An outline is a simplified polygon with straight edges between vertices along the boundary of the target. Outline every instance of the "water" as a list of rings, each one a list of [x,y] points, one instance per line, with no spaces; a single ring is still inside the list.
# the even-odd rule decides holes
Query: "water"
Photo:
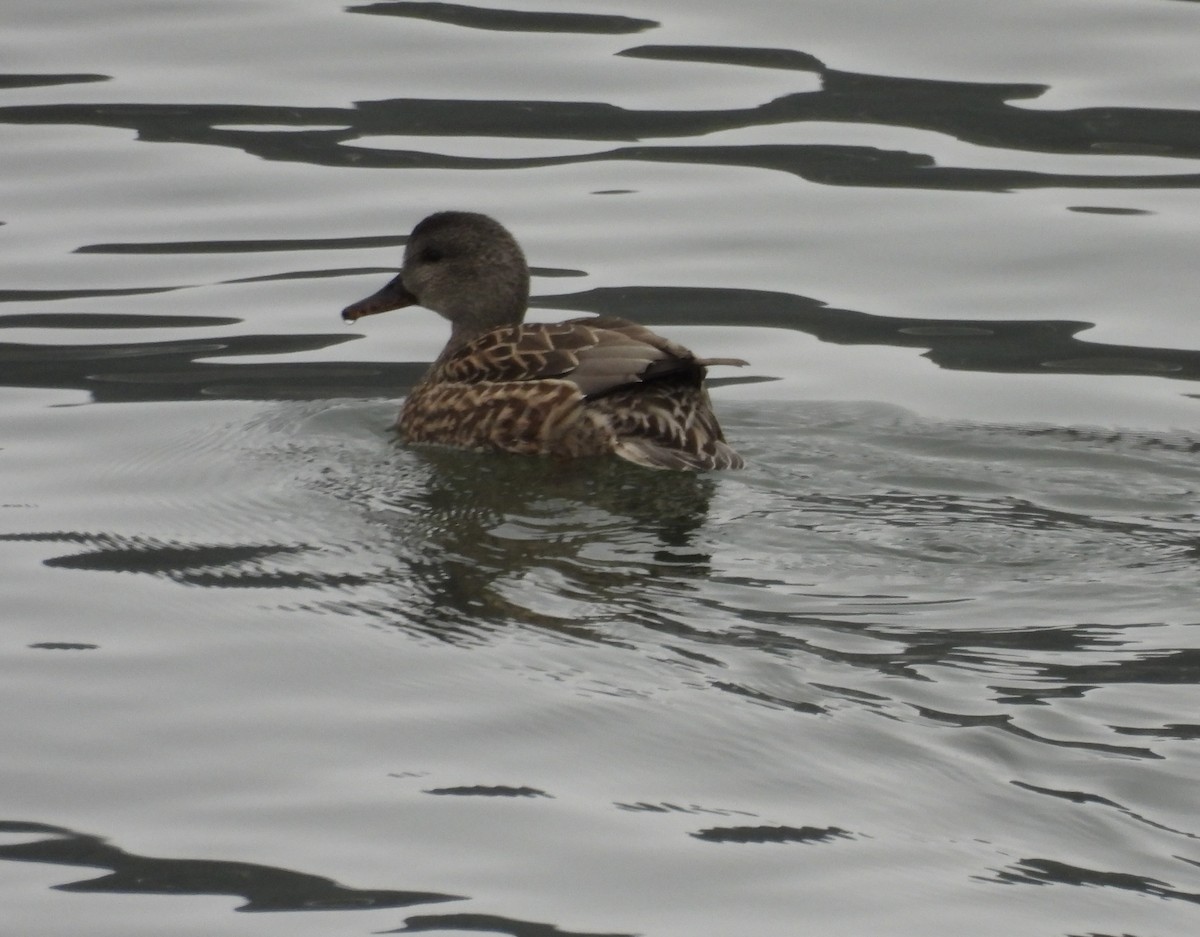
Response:
[[[924,934],[1193,935],[1197,926],[1197,491],[1197,137],[1195,3],[1031,1],[1011,4],[639,4],[506,11],[441,4],[21,4],[8,11],[1,81],[0,538],[2,609],[0,889],[6,932],[25,935],[480,933],[543,935]],[[344,327],[336,313],[395,269],[403,234],[429,210],[486,210],[514,229],[534,264],[535,318],[603,311],[636,317],[699,350],[752,361],[715,382],[715,405],[748,470],[704,477],[400,447],[387,431],[399,399],[446,338],[442,320],[415,309]]]

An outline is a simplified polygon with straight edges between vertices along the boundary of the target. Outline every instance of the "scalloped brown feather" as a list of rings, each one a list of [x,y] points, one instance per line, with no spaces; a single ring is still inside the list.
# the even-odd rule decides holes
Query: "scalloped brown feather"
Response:
[[[492,330],[437,361],[408,397],[396,427],[406,441],[529,454],[575,457],[613,454],[647,467],[692,470],[742,467],[744,461],[726,443],[703,386],[705,367],[689,350],[625,319],[602,317],[551,324],[526,324]]]

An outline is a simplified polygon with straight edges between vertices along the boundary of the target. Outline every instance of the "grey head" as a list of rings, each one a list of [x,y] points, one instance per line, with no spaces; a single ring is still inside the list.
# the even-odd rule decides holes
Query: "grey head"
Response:
[[[489,216],[472,212],[446,211],[428,216],[414,228],[407,243],[401,273],[376,293],[344,309],[341,316],[349,322],[367,315],[415,304],[437,312],[452,323],[451,345],[457,347],[492,329],[522,322],[529,298],[529,272],[523,252],[509,231]]]

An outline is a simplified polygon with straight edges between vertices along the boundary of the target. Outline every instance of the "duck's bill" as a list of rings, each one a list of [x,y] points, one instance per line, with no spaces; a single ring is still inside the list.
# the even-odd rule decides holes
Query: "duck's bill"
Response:
[[[415,304],[418,300],[404,286],[399,275],[377,292],[345,308],[340,315],[345,321],[352,322],[364,316],[375,314]]]

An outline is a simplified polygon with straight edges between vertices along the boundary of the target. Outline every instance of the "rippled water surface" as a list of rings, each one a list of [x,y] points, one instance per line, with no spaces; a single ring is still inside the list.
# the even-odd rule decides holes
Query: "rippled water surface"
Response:
[[[515,10],[444,3],[134,3],[10,4],[0,45],[0,329],[0,734],[0,903],[7,933],[26,935],[506,934],[521,937],[929,934],[1191,937],[1199,927],[1200,431],[1199,111],[1195,111],[1200,5],[1178,0],[983,3],[527,4]],[[442,320],[416,309],[344,327],[336,313],[387,278],[413,223],[442,207],[488,211],[513,228],[534,265],[534,318],[626,314],[708,354],[747,358],[750,368],[714,374],[714,402],[747,470],[706,476],[402,447],[388,431],[400,400],[446,339]]]

